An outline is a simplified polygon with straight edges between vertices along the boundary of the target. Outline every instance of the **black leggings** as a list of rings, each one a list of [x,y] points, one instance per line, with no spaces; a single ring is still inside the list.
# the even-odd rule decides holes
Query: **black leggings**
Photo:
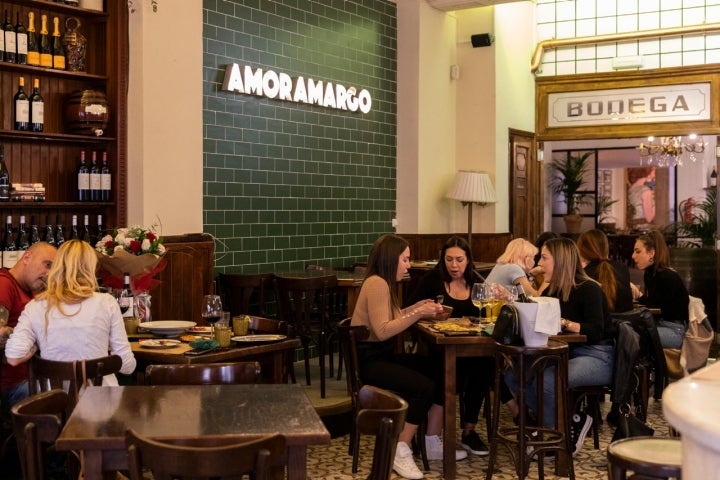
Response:
[[[493,357],[459,357],[456,364],[457,372],[457,392],[459,396],[460,424],[462,428],[466,423],[474,424],[478,422],[480,410],[487,391],[494,388],[495,372],[495,361]],[[499,393],[501,402],[505,403],[514,397],[502,379]]]

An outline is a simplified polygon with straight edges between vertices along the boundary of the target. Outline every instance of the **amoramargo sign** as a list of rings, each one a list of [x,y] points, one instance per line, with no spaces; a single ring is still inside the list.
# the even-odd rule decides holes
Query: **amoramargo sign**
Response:
[[[330,82],[318,81],[300,76],[294,78],[283,72],[278,73],[273,70],[253,69],[247,65],[241,68],[237,63],[227,65],[222,90],[274,99],[314,105],[346,111],[367,113],[371,110],[372,102],[370,93],[365,89],[359,91],[353,86],[348,87]]]

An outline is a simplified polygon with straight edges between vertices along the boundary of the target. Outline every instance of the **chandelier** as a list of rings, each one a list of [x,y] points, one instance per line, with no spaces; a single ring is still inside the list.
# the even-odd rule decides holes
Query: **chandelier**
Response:
[[[686,154],[694,163],[697,159],[695,154],[699,153],[703,153],[707,144],[702,137],[695,134],[691,134],[687,137],[691,143],[685,143],[682,136],[663,137],[659,137],[658,142],[660,143],[655,143],[655,138],[651,136],[648,139],[648,143],[641,143],[637,148],[640,154],[640,165],[655,165],[659,167],[668,167],[682,166],[684,158]]]

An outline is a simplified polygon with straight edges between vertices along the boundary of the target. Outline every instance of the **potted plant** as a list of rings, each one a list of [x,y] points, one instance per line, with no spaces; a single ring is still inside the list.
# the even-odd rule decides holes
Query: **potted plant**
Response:
[[[553,171],[553,177],[551,181],[552,190],[555,195],[560,195],[564,198],[567,209],[564,219],[568,233],[579,233],[582,216],[578,214],[581,206],[590,203],[591,192],[582,192],[587,183],[585,179],[591,165],[590,160],[594,152],[590,151],[578,155],[568,152],[561,157],[554,158],[550,165]]]
[[[676,229],[678,238],[684,238],[690,240],[683,242],[687,244],[695,244],[699,241],[702,247],[715,247],[717,227],[717,188],[709,188],[707,192],[704,200],[698,203],[689,203],[690,198],[681,203],[679,208],[682,220],[676,223]],[[685,208],[686,204],[690,208]]]
[[[602,230],[606,233],[614,233],[616,224],[615,219],[610,214],[613,205],[619,201],[618,199],[612,199],[610,196],[602,195],[596,198],[596,216],[598,220],[598,228]]]

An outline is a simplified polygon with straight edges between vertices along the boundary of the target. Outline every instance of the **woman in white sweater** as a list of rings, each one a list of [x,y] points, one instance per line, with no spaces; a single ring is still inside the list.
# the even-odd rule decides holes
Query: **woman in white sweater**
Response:
[[[87,360],[115,354],[122,358],[121,374],[131,374],[137,366],[125,330],[119,307],[111,295],[97,292],[97,282],[95,274],[97,263],[96,253],[89,243],[78,240],[69,240],[60,247],[49,272],[47,289],[27,304],[13,333],[7,341],[5,353],[9,364],[16,365],[29,360],[39,349],[41,358],[59,361]],[[117,377],[109,375],[104,378],[103,385],[118,385]]]

